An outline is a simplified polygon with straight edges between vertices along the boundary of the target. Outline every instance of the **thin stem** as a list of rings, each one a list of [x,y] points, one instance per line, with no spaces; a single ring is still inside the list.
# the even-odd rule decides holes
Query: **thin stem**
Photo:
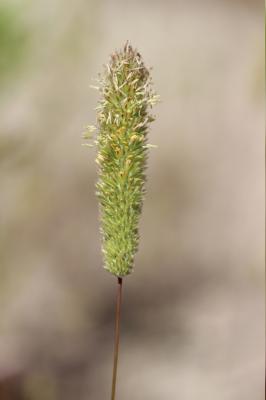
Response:
[[[114,350],[113,371],[112,383],[112,387],[111,400],[115,400],[116,392],[117,369],[118,363],[119,344],[120,334],[120,325],[121,313],[122,291],[122,278],[118,277],[117,295],[116,302],[116,307],[115,328],[115,333]]]

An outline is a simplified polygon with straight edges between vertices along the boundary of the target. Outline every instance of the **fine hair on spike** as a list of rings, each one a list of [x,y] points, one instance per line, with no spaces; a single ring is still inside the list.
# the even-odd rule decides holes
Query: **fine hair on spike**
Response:
[[[96,185],[99,204],[104,268],[117,277],[123,277],[131,273],[139,241],[138,227],[145,191],[146,169],[149,147],[147,140],[147,136],[150,124],[154,119],[149,110],[158,102],[158,97],[153,89],[149,69],[145,67],[143,60],[139,52],[127,41],[122,49],[111,54],[110,60],[99,79],[99,91],[101,95],[97,109],[97,138],[95,142],[98,152],[96,160],[98,167],[98,180]]]

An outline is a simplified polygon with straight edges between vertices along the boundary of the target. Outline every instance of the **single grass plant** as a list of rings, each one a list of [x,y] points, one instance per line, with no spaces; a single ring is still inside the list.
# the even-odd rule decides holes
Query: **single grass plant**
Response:
[[[148,143],[147,139],[150,123],[155,120],[150,109],[158,102],[159,97],[154,91],[150,74],[150,69],[146,68],[139,52],[127,42],[122,50],[114,52],[111,56],[110,61],[105,67],[104,72],[100,75],[94,88],[100,91],[100,100],[96,108],[97,114],[96,124],[87,126],[83,135],[84,139],[93,139],[92,143],[85,143],[85,145],[91,146],[95,145],[97,149],[98,180],[96,184],[96,192],[99,202],[100,221],[102,240],[102,250],[105,269],[117,278],[117,288],[114,354],[111,400],[116,400],[116,390],[120,329],[122,294],[123,279],[133,271],[134,259],[139,243],[139,233],[138,228],[145,191],[146,171],[149,147],[154,147]],[[98,132],[95,138],[93,132]]]

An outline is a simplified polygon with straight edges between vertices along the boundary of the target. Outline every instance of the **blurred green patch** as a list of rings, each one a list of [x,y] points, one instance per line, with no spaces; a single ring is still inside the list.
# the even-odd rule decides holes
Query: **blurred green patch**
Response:
[[[22,64],[27,52],[29,39],[29,33],[26,25],[21,16],[21,9],[14,6],[6,4],[0,4],[0,85]]]
[[[24,393],[27,400],[55,400],[58,398],[56,394],[56,383],[53,374],[46,372],[39,372],[35,372],[28,375],[24,382]]]
[[[0,135],[0,165],[6,160],[10,158],[10,155],[18,152],[22,145],[21,141],[19,141],[15,139],[11,139],[3,135]],[[0,134],[2,133],[0,130]]]

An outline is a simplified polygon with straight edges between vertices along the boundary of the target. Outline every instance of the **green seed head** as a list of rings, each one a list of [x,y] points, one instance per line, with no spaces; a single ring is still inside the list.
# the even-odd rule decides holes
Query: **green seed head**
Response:
[[[102,247],[105,269],[119,277],[127,275],[132,271],[133,264],[139,241],[138,226],[145,189],[145,171],[148,151],[147,136],[149,125],[155,118],[150,114],[150,109],[158,100],[158,96],[153,92],[149,70],[145,66],[139,53],[127,43],[122,50],[111,55],[111,59],[104,72],[99,78],[101,98],[97,110],[97,122],[98,134],[96,142],[98,150],[96,161],[99,167],[99,178],[96,185],[100,206],[100,210],[102,241]],[[94,130],[90,126],[89,131]]]

